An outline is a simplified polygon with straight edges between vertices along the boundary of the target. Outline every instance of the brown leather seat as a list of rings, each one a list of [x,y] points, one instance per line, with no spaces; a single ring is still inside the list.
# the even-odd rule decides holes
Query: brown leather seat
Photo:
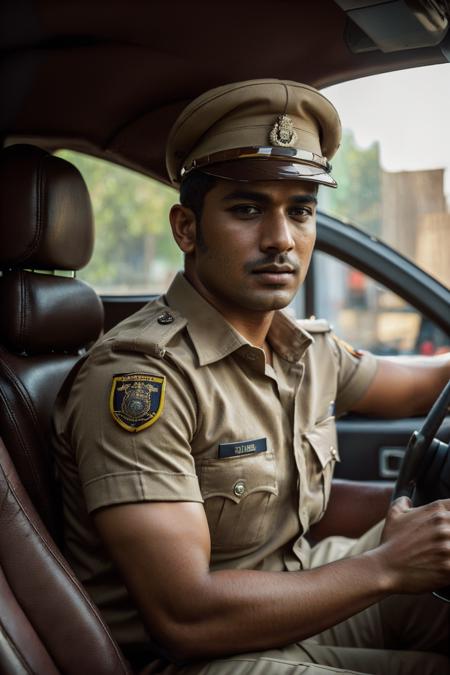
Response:
[[[102,305],[96,293],[87,285],[73,277],[72,272],[84,266],[89,260],[93,245],[93,221],[90,201],[86,186],[79,172],[69,163],[33,146],[17,145],[0,151],[0,439],[0,628],[0,673],[22,673],[112,674],[129,672],[118,649],[94,607],[72,573],[37,515],[33,505],[54,537],[60,538],[60,506],[49,446],[51,417],[56,395],[68,373],[84,351],[101,333],[103,318]]]
[[[33,673],[37,675],[55,675],[60,672],[69,675],[124,675],[130,672],[116,645],[93,604],[83,590],[41,522],[18,478],[17,473],[0,438],[0,674],[5,675],[18,675]]]
[[[15,145],[0,151],[0,337],[0,433],[32,502],[52,534],[59,538],[57,516],[58,512],[49,445],[49,434],[51,415],[57,393],[67,374],[79,358],[81,351],[99,336],[103,322],[103,310],[100,300],[91,287],[73,277],[73,271],[85,266],[91,256],[94,236],[91,203],[85,183],[77,169],[68,162],[33,146]]]

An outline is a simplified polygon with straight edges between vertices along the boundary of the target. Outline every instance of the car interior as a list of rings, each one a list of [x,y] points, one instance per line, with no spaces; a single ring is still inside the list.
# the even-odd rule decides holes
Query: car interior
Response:
[[[60,495],[50,447],[51,416],[56,396],[101,333],[138,308],[149,298],[102,299],[92,287],[75,274],[89,262],[95,241],[91,202],[85,182],[75,166],[52,153],[63,147],[106,159],[167,184],[163,150],[171,126],[184,106],[203,91],[228,82],[270,76],[304,82],[317,88],[373,74],[450,61],[450,4],[444,0],[390,0],[378,2],[350,0],[260,1],[217,3],[175,3],[127,1],[73,3],[50,0],[4,1],[0,9],[0,90],[2,94],[0,118],[0,372],[0,672],[9,675],[28,673],[105,674],[132,672],[98,612],[65,560]],[[363,434],[378,446],[381,440],[372,420],[342,420],[340,431],[341,455]],[[390,421],[381,443],[404,447],[411,432],[420,427],[421,420]],[[429,314],[449,334],[448,295],[437,286]],[[367,258],[365,267],[410,297],[412,272],[402,282],[388,266],[380,270]],[[322,250],[334,252],[347,246],[334,240],[323,219]],[[439,438],[450,440],[450,422],[447,417]],[[346,471],[345,478],[370,478],[370,461],[366,466],[369,476]],[[418,306],[426,306],[426,292]]]

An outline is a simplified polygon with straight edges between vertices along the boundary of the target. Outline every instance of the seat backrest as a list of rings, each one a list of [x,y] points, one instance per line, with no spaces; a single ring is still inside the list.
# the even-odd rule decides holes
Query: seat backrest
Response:
[[[61,672],[70,675],[125,675],[131,673],[99,614],[48,534],[22,486],[3,442],[0,437],[0,674],[5,675],[56,675]]]
[[[27,673],[50,675],[63,672],[69,675],[124,675],[129,669],[102,619],[61,554],[39,516],[44,520],[54,535],[58,535],[58,516],[61,512],[51,460],[50,439],[51,416],[58,390],[85,350],[100,334],[103,321],[102,305],[96,293],[87,285],[75,278],[73,272],[88,263],[93,248],[93,221],[90,201],[86,186],[79,172],[69,163],[33,146],[13,146],[0,152],[0,572],[0,672],[5,675]]]
[[[103,310],[100,300],[91,287],[74,277],[74,272],[88,263],[93,247],[93,220],[90,199],[84,180],[73,165],[38,148],[26,145],[16,145],[0,150],[0,432],[24,486],[38,512],[53,535],[58,539],[60,535],[58,516],[60,512],[49,444],[51,417],[56,396],[67,375],[85,349],[100,335],[103,322]]]

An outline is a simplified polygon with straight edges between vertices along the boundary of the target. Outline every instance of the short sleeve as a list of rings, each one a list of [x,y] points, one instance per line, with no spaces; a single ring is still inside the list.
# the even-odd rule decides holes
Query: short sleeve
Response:
[[[70,422],[70,442],[73,448],[88,511],[116,504],[150,501],[202,501],[190,444],[196,428],[196,402],[188,380],[171,361],[139,353],[115,352],[110,348],[101,347],[93,352],[80,371],[71,391],[69,416]],[[154,379],[165,384],[164,402],[155,421],[140,431],[128,430],[119,424],[110,410],[110,400],[114,377],[121,379],[130,376],[127,381],[133,381],[133,376],[144,376],[143,381]],[[155,386],[155,396],[161,395]]]
[[[361,398],[369,386],[376,372],[377,366],[377,361],[375,356],[368,352],[358,351],[354,350],[348,345],[331,333],[331,338],[332,346],[338,360],[338,382],[336,400],[336,415],[339,416],[351,410],[353,405]]]

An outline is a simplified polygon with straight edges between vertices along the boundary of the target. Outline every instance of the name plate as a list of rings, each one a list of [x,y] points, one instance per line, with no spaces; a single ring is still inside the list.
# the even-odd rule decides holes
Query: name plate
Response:
[[[267,451],[267,438],[262,438],[260,439],[240,441],[233,443],[227,443],[219,444],[219,458],[236,457],[259,453]]]

